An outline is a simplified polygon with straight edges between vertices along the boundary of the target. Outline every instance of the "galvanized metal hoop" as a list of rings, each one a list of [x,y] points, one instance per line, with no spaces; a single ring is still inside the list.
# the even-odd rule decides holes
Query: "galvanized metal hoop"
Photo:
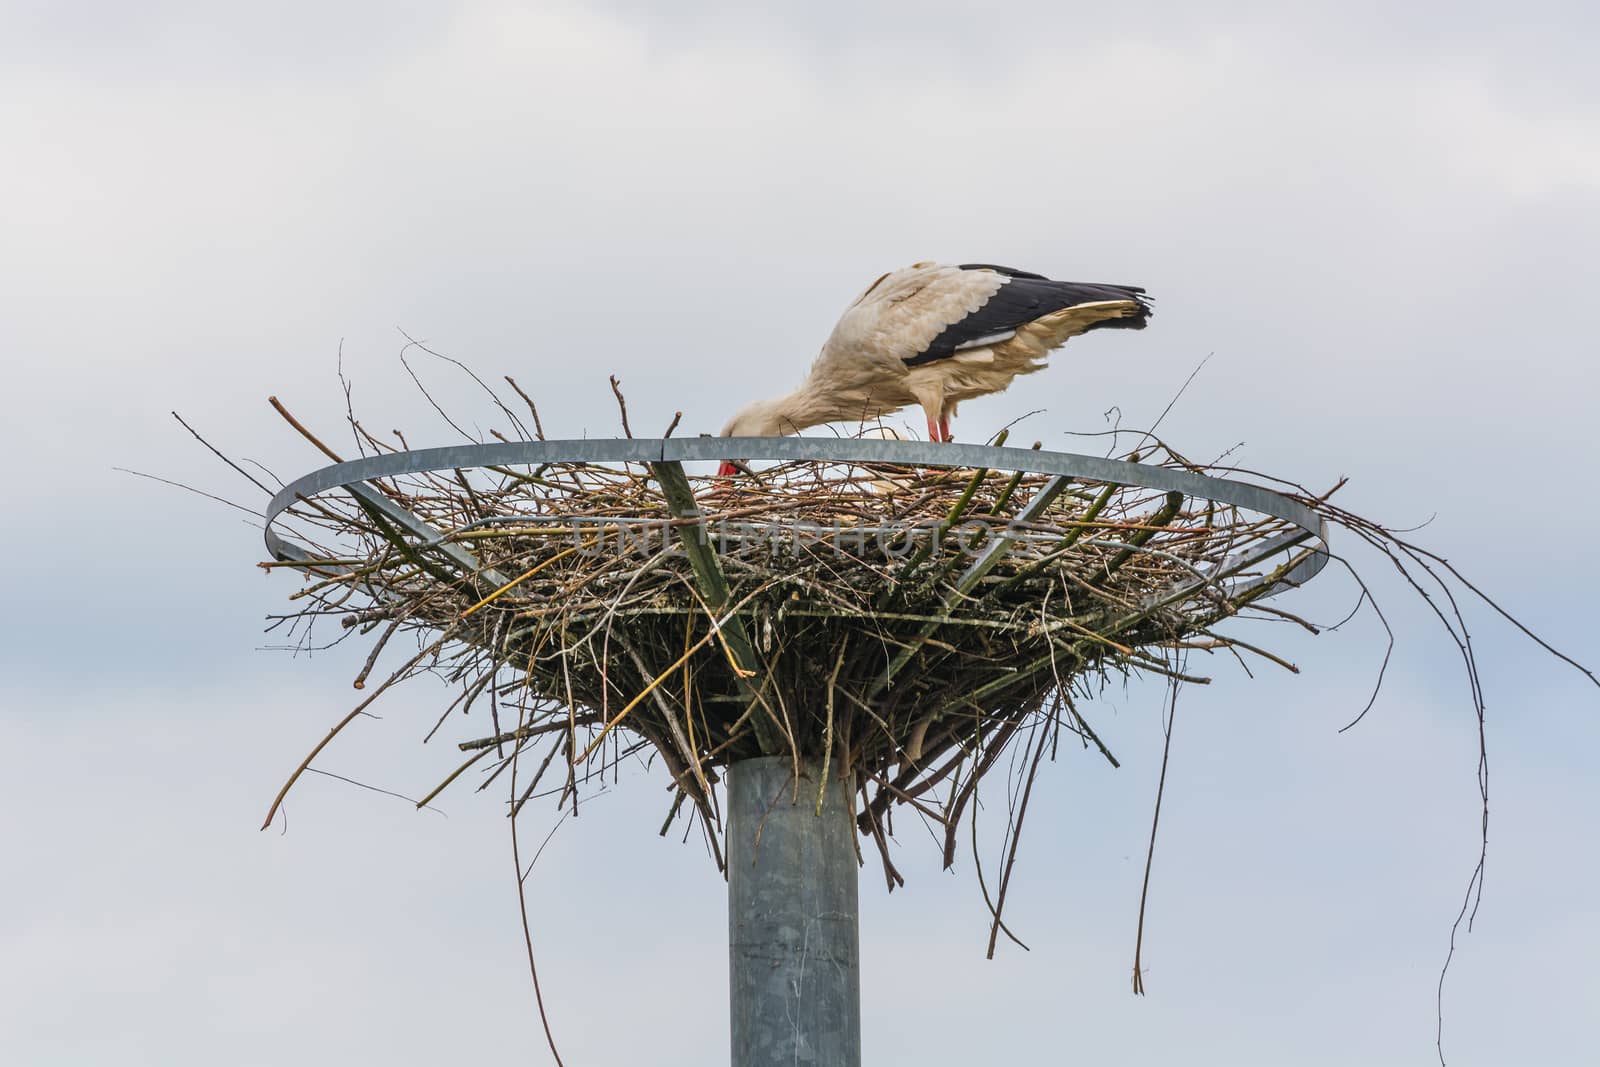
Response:
[[[444,535],[365,484],[373,480],[442,470],[566,463],[636,463],[657,466],[726,459],[896,464],[917,467],[986,469],[1047,475],[1062,481],[1078,480],[1182,493],[1187,497],[1240,507],[1287,522],[1297,529],[1268,541],[1254,556],[1260,560],[1314,538],[1318,544],[1304,559],[1274,579],[1266,596],[1308,581],[1327,564],[1328,533],[1324,519],[1307,506],[1269,488],[1183,470],[1080,454],[968,444],[825,438],[700,438],[674,439],[604,439],[507,442],[439,447],[387,454],[333,464],[296,479],[275,494],[267,509],[264,535],[267,551],[276,559],[305,559],[308,551],[278,534],[273,525],[293,503],[339,487],[382,509],[424,540],[440,540]]]

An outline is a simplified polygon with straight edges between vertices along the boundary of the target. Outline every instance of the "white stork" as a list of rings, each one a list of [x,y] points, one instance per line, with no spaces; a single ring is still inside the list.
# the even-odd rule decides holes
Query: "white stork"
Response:
[[[1046,354],[1073,336],[1101,327],[1143,328],[1151,312],[1143,288],[1053,281],[1041,275],[990,264],[945,265],[923,261],[881,276],[847,307],[800,388],[782,397],[753,403],[739,411],[722,430],[722,436],[779,436],[833,421],[871,422],[912,403],[923,407],[931,441],[952,441],[949,423],[961,401],[1005,390],[1016,376],[1044,368]],[[718,473],[733,474],[737,466],[726,460]]]

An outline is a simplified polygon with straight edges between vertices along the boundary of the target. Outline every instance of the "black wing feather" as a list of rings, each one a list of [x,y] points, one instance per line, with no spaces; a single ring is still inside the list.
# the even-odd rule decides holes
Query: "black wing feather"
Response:
[[[952,356],[962,346],[987,336],[1016,329],[1055,311],[1085,303],[1133,300],[1141,306],[1141,313],[1126,318],[1107,320],[1089,328],[1144,328],[1151,310],[1141,287],[1061,282],[1009,268],[983,264],[962,265],[962,269],[987,269],[1006,275],[1008,280],[981,308],[939,332],[924,350],[902,361],[908,366],[917,366]]]
[[[986,270],[991,271],[1014,278],[1021,278],[1045,281],[1050,280],[1045,276],[1002,265],[983,263],[958,264],[960,270]]]

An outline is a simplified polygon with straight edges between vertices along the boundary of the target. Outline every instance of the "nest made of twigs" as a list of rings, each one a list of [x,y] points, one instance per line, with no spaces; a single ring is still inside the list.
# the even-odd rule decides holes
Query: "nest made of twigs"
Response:
[[[488,705],[493,730],[460,745],[470,758],[422,802],[480,763],[490,782],[517,759],[534,771],[513,808],[544,791],[574,802],[583,780],[634,752],[657,752],[674,780],[673,815],[689,800],[708,827],[717,825],[717,770],[740,758],[781,752],[828,769],[817,786],[859,790],[859,825],[880,847],[891,884],[899,880],[887,851],[890,808],[907,803],[945,828],[945,863],[953,860],[957,826],[978,782],[1020,730],[1041,723],[1054,738],[1065,729],[1114,762],[1076,703],[1114,675],[1176,675],[1174,649],[1234,647],[1273,657],[1211,629],[1264,593],[1299,555],[1271,561],[1247,590],[1202,576],[1290,526],[1241,509],[1130,486],[1074,482],[1034,515],[1022,511],[1048,480],[1026,473],[793,461],[737,480],[698,479],[673,489],[647,464],[562,463],[408,475],[372,484],[440,534],[424,542],[357,497],[326,494],[291,511],[314,558],[274,563],[306,573],[299,623],[335,614],[349,633],[378,633],[367,670],[396,633],[420,634],[420,650],[378,689],[424,671],[441,674],[459,689],[444,717]],[[1161,450],[1137,459],[1198,469]],[[1004,533],[1004,552],[987,555]]]

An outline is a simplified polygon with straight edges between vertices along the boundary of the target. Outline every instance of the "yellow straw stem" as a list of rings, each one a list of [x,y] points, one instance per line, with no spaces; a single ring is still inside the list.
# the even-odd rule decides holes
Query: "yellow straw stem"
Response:
[[[623,718],[669,676],[687,661],[696,652],[707,644],[720,631],[720,626],[714,622],[711,631],[696,642],[675,661],[634,697],[623,708],[601,731],[578,758],[574,763],[583,763],[611,730],[621,722]]]
[[[590,539],[581,545],[576,545],[555,554],[485,597],[459,614],[458,618],[465,618],[470,616],[516,586],[537,574],[546,567],[571,554],[594,544],[594,540]]]

